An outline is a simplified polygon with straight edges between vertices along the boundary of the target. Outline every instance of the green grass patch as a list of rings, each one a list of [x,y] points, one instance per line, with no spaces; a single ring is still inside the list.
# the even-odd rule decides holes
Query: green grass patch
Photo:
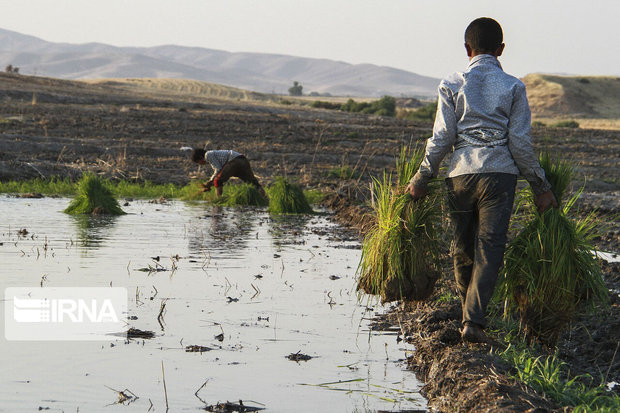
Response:
[[[563,406],[570,406],[574,408],[573,412],[610,412],[620,411],[620,397],[607,391],[604,379],[599,386],[589,386],[585,384],[593,381],[589,375],[575,376],[571,377],[569,373],[569,366],[558,358],[557,354],[551,355],[537,355],[533,349],[522,344],[511,343],[505,350],[498,353],[501,358],[514,366],[515,372],[514,377],[524,383],[547,396]]]
[[[126,213],[120,207],[113,193],[100,177],[92,174],[85,174],[77,184],[77,192],[75,197],[64,211],[66,213],[75,215],[84,214],[115,215],[121,215]]]
[[[396,101],[394,97],[388,96],[383,96],[382,98],[371,102],[358,102],[352,99],[343,104],[317,100],[310,105],[314,108],[319,108],[359,113],[372,114],[382,116],[390,116],[392,117],[396,115]]]
[[[437,110],[437,102],[433,102],[425,105],[419,108],[412,111],[406,111],[405,119],[414,121],[423,122],[434,122]]]
[[[214,205],[231,206],[247,205],[256,206],[267,206],[268,202],[265,198],[261,197],[256,188],[249,184],[244,183],[238,184],[228,184],[223,187],[223,193],[221,198],[217,198],[214,190],[202,193],[201,181],[195,180],[184,186],[175,185],[171,183],[165,184],[155,184],[147,181],[141,182],[120,181],[116,182],[105,179],[99,178],[103,186],[109,189],[115,198],[155,199],[159,198],[176,199],[187,201],[204,201]],[[67,178],[60,178],[38,179],[23,181],[0,182],[0,193],[17,194],[40,194],[48,196],[76,196],[79,190],[78,183],[72,181]],[[314,189],[301,191],[308,205],[320,203],[324,196],[321,191]],[[305,208],[302,204],[301,208],[307,211],[311,211],[311,207]],[[287,191],[292,191],[289,187]]]
[[[324,197],[324,193],[319,190],[315,189],[306,189],[302,191],[306,199],[310,205],[316,205],[320,204]]]
[[[27,194],[58,195],[63,196],[74,195],[76,192],[76,183],[71,181],[67,178],[55,178],[45,179],[38,178],[26,181],[18,181],[0,182],[0,193]]]
[[[356,170],[347,165],[333,168],[328,172],[327,176],[330,178],[334,178],[344,180],[356,179],[359,175]]]
[[[288,182],[284,177],[277,177],[272,185],[267,188],[267,193],[270,199],[269,204],[268,211],[273,214],[301,214],[312,213],[313,211],[300,186],[296,184]]]
[[[535,339],[548,346],[555,346],[562,330],[583,309],[595,310],[597,303],[607,304],[608,292],[602,277],[599,262],[593,252],[592,240],[599,235],[595,213],[580,219],[571,219],[568,214],[582,192],[562,202],[573,173],[573,167],[567,162],[559,160],[553,162],[546,153],[540,160],[561,208],[551,208],[540,215],[533,204],[533,196],[529,190],[522,198],[521,203],[530,204],[530,209],[526,208],[524,225],[515,238],[509,242],[505,255],[505,264],[496,293],[497,300],[504,303],[504,317],[519,317],[523,330],[528,339]]]
[[[126,181],[113,182],[105,180],[106,184],[113,192],[117,197],[136,198],[179,198],[182,192],[184,187],[180,187],[171,183],[165,184],[156,184],[146,181],[141,183]]]
[[[376,222],[365,237],[362,246],[362,255],[358,269],[358,282],[357,289],[371,295],[378,295],[383,303],[402,299],[421,300],[429,297],[439,276],[440,248],[439,226],[440,222],[440,209],[438,191],[434,187],[425,199],[417,202],[411,201],[410,195],[403,190],[421,163],[424,153],[423,148],[412,152],[404,147],[396,165],[397,175],[396,184],[392,184],[392,175],[385,173],[381,179],[374,178],[372,191],[373,199],[373,209],[376,216]]]

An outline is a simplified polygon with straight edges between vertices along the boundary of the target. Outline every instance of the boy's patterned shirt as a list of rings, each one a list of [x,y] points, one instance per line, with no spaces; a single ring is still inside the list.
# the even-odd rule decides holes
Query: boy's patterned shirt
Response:
[[[536,195],[542,193],[551,188],[534,152],[530,136],[531,116],[526,94],[525,85],[518,79],[505,73],[495,56],[483,54],[472,58],[465,72],[458,72],[441,81],[438,90],[439,97],[438,106],[432,137],[427,141],[425,156],[417,174],[410,181],[416,186],[426,186],[429,180],[437,176],[441,160],[452,151],[448,172],[448,177],[470,174],[495,172],[522,175],[527,179]]]
[[[221,170],[226,163],[235,158],[243,155],[233,150],[213,150],[205,152],[205,158],[208,163],[210,163],[214,170],[213,177],[215,177]]]

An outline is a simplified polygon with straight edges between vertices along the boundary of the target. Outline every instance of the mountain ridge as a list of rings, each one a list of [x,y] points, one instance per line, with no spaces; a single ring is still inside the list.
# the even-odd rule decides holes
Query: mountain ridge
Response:
[[[76,80],[103,78],[174,78],[198,80],[236,87],[262,93],[286,94],[293,81],[298,81],[304,88],[305,93],[313,92],[341,96],[379,97],[384,95],[428,97],[435,96],[440,79],[421,75],[395,68],[370,64],[352,64],[340,61],[255,52],[233,52],[197,47],[170,45],[147,47],[121,47],[98,43],[73,44],[49,42],[34,36],[0,29],[0,61],[20,68],[22,73]]]

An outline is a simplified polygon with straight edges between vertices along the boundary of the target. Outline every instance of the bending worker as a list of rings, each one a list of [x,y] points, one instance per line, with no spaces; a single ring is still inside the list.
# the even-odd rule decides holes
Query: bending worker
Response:
[[[263,197],[267,198],[267,195],[255,176],[247,159],[245,156],[233,150],[215,150],[205,151],[204,149],[196,148],[192,151],[191,158],[192,162],[202,165],[210,164],[215,171],[209,181],[202,185],[203,192],[208,191],[215,186],[217,196],[221,198],[223,185],[232,177],[236,177],[255,186]]]

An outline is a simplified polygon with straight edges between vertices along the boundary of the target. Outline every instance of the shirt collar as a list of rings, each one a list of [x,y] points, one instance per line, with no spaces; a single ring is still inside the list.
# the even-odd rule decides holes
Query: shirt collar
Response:
[[[485,64],[489,64],[494,65],[498,67],[503,70],[501,65],[499,61],[495,56],[487,54],[479,54],[481,55],[474,56],[471,60],[468,65],[468,69],[470,69],[476,66]]]

